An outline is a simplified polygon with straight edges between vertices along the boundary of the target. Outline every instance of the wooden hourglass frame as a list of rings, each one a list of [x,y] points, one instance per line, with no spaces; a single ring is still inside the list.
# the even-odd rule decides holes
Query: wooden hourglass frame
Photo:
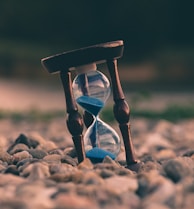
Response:
[[[66,52],[52,56],[44,58],[41,61],[43,66],[51,73],[60,72],[60,77],[63,85],[66,101],[66,109],[68,116],[67,121],[67,125],[68,129],[71,134],[77,154],[78,160],[79,163],[83,161],[85,157],[85,154],[83,138],[83,131],[84,123],[88,128],[93,121],[92,115],[86,111],[82,117],[78,111],[78,108],[72,92],[72,85],[71,72],[75,66],[76,67],[92,63],[106,62],[110,75],[112,87],[114,103],[114,115],[119,124],[119,126],[122,136],[125,148],[127,166],[133,165],[137,162],[135,158],[133,145],[131,139],[129,119],[130,115],[130,110],[125,98],[121,85],[117,67],[117,59],[123,56],[124,45],[122,40],[117,41],[109,42],[91,46],[71,51]]]

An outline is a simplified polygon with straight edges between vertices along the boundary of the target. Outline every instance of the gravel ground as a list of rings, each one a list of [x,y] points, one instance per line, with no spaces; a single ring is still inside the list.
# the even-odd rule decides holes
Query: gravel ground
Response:
[[[125,168],[125,156],[123,146],[117,159],[114,161],[107,156],[102,163],[93,164],[87,159],[78,165],[75,151],[73,147],[70,135],[67,132],[64,119],[57,118],[47,122],[12,121],[8,119],[0,120],[0,209],[85,209],[89,208],[96,209],[157,209],[193,209],[194,199],[194,120],[187,120],[174,123],[163,120],[156,121],[144,119],[133,119],[132,124],[132,129],[133,141],[137,156],[141,163],[137,172]],[[117,130],[117,126],[113,125]]]

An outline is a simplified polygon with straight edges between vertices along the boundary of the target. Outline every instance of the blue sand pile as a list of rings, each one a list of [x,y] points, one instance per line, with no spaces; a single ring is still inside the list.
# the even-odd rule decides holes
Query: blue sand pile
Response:
[[[95,116],[97,116],[99,112],[104,106],[104,102],[103,102],[100,100],[96,98],[87,96],[80,96],[80,97],[76,99],[78,100],[76,100],[79,105]]]
[[[98,163],[102,162],[105,157],[108,156],[112,158],[113,160],[117,157],[115,155],[110,152],[97,147],[94,147],[94,148],[86,152],[86,157],[90,159],[93,163]]]

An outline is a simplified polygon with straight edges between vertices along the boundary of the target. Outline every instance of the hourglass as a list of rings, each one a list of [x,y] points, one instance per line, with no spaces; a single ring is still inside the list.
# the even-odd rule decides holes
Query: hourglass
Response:
[[[109,125],[104,122],[99,118],[99,114],[103,107],[104,107],[107,100],[111,92],[109,80],[100,72],[96,70],[96,64],[93,63],[79,67],[76,67],[77,75],[73,82],[73,92],[77,103],[90,114],[92,115],[93,119],[92,124],[88,128],[84,136],[84,143],[86,155],[92,162],[101,162],[105,156],[109,156],[113,159],[115,159],[119,152],[120,148],[120,139],[118,135]]]
[[[99,114],[105,105],[108,98],[109,98],[111,90],[109,81],[106,76],[96,69],[96,65],[99,63],[106,62],[109,70],[113,93],[114,103],[114,114],[117,121],[118,121],[124,143],[127,163],[128,166],[136,164],[136,161],[134,155],[133,145],[131,140],[129,118],[130,114],[130,110],[125,100],[124,94],[121,86],[117,68],[117,59],[122,56],[124,47],[122,39],[117,41],[109,42],[75,50],[62,53],[42,59],[43,66],[51,73],[59,71],[65,94],[67,111],[68,115],[67,122],[67,126],[71,134],[77,154],[79,163],[83,161],[85,157],[90,158],[92,162],[101,162],[106,155],[114,159],[117,157],[120,149],[120,139],[117,133],[107,124],[99,118]],[[81,115],[78,111],[77,104],[85,110],[83,117]],[[71,74],[72,70],[76,70],[77,74],[72,83]],[[87,128],[86,132],[83,137],[83,124],[85,124]]]

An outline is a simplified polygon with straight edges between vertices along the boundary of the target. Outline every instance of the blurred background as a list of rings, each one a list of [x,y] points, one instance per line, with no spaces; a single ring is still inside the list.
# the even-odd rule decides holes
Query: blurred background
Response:
[[[40,63],[41,58],[58,53],[103,42],[120,39],[124,40],[125,49],[123,58],[119,60],[119,71],[123,86],[125,91],[130,92],[133,98],[133,104],[136,105],[138,101],[146,100],[148,107],[152,102],[149,100],[153,94],[162,96],[155,99],[159,102],[156,105],[160,106],[163,100],[169,101],[174,95],[180,95],[172,102],[177,103],[182,100],[189,101],[189,105],[193,105],[194,77],[194,29],[193,25],[194,19],[194,5],[193,1],[171,0],[100,0],[96,1],[86,0],[81,1],[49,0],[34,1],[18,0],[0,0],[0,108],[12,109],[17,106],[21,110],[27,105],[36,106],[38,101],[44,100],[39,106],[43,109],[46,108],[45,104],[51,100],[55,101],[52,107],[54,109],[64,106],[64,98],[58,75],[49,75],[42,67]]]

